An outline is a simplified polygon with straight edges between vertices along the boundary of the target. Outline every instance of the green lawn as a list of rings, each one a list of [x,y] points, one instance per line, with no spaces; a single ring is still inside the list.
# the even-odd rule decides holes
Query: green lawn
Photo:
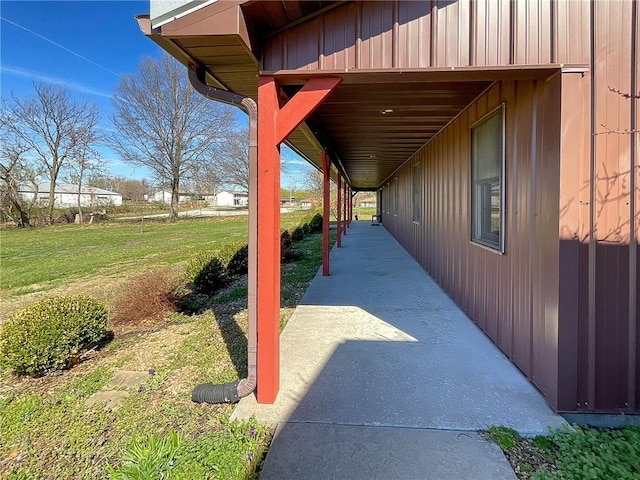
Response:
[[[272,438],[270,428],[253,420],[246,423],[230,421],[233,405],[195,405],[189,398],[194,386],[203,382],[222,383],[246,376],[247,287],[245,277],[240,277],[217,295],[197,299],[195,310],[182,307],[157,321],[123,334],[116,333],[115,340],[68,371],[40,378],[20,378],[0,369],[0,478],[17,479],[134,479],[151,478],[243,480],[253,479]],[[125,274],[168,264],[179,264],[197,251],[219,248],[222,244],[246,236],[246,217],[180,221],[176,223],[113,224],[4,231],[2,235],[3,291],[11,290],[15,299],[28,302],[31,296],[19,293],[47,287],[47,295],[56,293],[70,281],[80,284],[97,278],[107,284],[113,280],[109,274],[116,270]],[[302,255],[298,261],[282,265],[282,296],[281,327],[285,325],[321,263],[321,234],[313,234],[292,246]],[[115,410],[85,403],[88,398],[107,384],[118,371],[144,372],[146,379],[132,389]],[[283,226],[295,226],[303,215],[282,215]],[[186,285],[181,286],[184,295],[190,295]]]
[[[75,225],[57,225],[53,227],[29,229],[13,229],[0,231],[0,295],[9,296],[51,289],[75,279],[98,274],[112,275],[160,264],[173,264],[187,260],[196,252],[215,249],[224,243],[247,238],[247,216],[233,217],[220,217],[192,220],[184,219],[174,223],[159,221],[149,221],[129,223],[107,223],[81,226]],[[308,212],[304,211],[299,213],[282,215],[282,228],[288,228],[297,224]]]

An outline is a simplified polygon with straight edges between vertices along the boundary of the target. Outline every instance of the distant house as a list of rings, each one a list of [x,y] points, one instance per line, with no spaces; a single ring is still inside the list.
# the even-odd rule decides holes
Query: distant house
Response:
[[[248,206],[248,192],[229,191],[225,190],[216,194],[216,199],[215,206]]]
[[[215,205],[216,201],[216,195],[211,193],[203,193],[200,197],[201,199],[211,205]]]
[[[359,206],[365,208],[372,207],[376,207],[377,205],[376,196],[371,196],[373,197],[367,197],[360,200]]]
[[[114,206],[118,206],[122,205],[122,194],[94,187],[86,186],[82,186],[80,193],[80,205],[83,207]],[[54,205],[57,207],[77,207],[79,189],[78,185],[72,184],[59,184],[55,186],[54,197]],[[28,201],[37,196],[38,203],[43,204],[49,204],[50,184],[47,182],[39,184],[36,192],[33,185],[26,183],[20,185],[18,193],[23,199]]]
[[[159,190],[150,197],[150,201],[163,203],[167,203],[167,204],[171,203],[171,192],[167,190]],[[178,203],[183,203],[192,200],[193,195],[186,193],[179,193],[178,198]]]
[[[305,199],[301,199],[299,203],[301,208],[315,208],[319,207],[323,204],[322,203],[321,199],[317,198],[303,198]]]

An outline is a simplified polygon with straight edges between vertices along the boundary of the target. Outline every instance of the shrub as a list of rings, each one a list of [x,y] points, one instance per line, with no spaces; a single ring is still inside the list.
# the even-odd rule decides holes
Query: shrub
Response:
[[[291,238],[293,242],[298,242],[304,239],[304,232],[302,228],[303,227],[298,226],[293,230],[291,234]]]
[[[222,261],[215,255],[202,269],[196,276],[192,283],[194,291],[197,293],[209,295],[213,294],[223,287],[228,284],[228,278],[226,269]]]
[[[291,233],[287,230],[282,231],[280,238],[281,240],[281,251],[285,251],[286,250],[291,246],[292,242]]]
[[[308,234],[311,233],[311,228],[308,222],[304,222],[301,226],[302,229],[304,234]]]
[[[323,222],[323,218],[321,214],[317,213],[310,219],[309,224],[311,233],[317,233],[322,232]]]
[[[82,296],[71,297],[67,296],[60,296],[45,299],[19,311],[0,327],[0,365],[10,369],[16,373],[37,376],[69,367],[83,349],[105,337],[108,317],[108,308],[104,303]]]
[[[291,250],[292,242],[291,234],[286,229],[281,233],[280,240],[280,244],[281,262],[288,262],[289,256]]]
[[[302,258],[302,253],[297,251],[292,248],[288,248],[287,250],[281,252],[281,260],[283,263],[287,263],[291,262],[296,261]]]
[[[218,256],[226,268],[229,275],[242,275],[248,273],[248,245],[244,242],[235,242],[224,245],[218,254]]]
[[[131,280],[126,287],[116,298],[113,305],[111,320],[113,326],[126,330],[137,327],[144,322],[151,322],[162,319],[170,312],[175,310],[175,303],[177,299],[176,290],[179,285],[178,278],[170,268],[159,268],[147,272]]]
[[[187,264],[185,268],[185,277],[188,282],[193,284],[197,277],[207,264],[209,264],[216,256],[215,252],[206,251],[208,252],[200,252],[192,256]]]

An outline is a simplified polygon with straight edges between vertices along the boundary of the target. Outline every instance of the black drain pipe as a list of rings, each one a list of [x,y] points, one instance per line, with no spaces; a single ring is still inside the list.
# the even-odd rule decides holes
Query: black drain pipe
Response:
[[[249,252],[248,269],[248,378],[225,384],[215,384],[207,383],[196,386],[192,393],[192,401],[199,403],[234,403],[253,392],[256,386],[257,342],[257,311],[256,306],[257,260],[256,252],[257,244],[256,235],[257,227],[257,104],[252,98],[214,87],[206,84],[205,70],[194,65],[189,65],[189,80],[194,89],[207,98],[240,107],[249,114],[249,237],[248,248]]]

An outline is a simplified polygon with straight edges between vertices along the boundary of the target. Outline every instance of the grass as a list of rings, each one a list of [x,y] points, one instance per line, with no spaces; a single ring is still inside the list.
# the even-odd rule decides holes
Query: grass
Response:
[[[185,261],[197,252],[219,248],[222,244],[237,240],[245,240],[247,236],[247,216],[235,217],[219,217],[204,219],[185,219],[172,223],[161,221],[146,221],[142,223],[103,223],[88,225],[58,225],[48,228],[26,229],[12,229],[0,231],[2,274],[0,278],[0,291],[2,295],[19,295],[40,290],[47,290],[69,281],[91,275],[112,275],[153,265],[173,264]],[[308,211],[303,211],[297,214],[282,214],[282,228],[288,228],[297,224]]]
[[[201,298],[195,311],[178,311],[161,320],[153,327],[116,336],[112,342],[69,371],[40,378],[20,378],[0,370],[0,477],[14,479],[84,478],[113,479],[136,478],[214,479],[245,480],[254,478],[270,442],[271,430],[257,421],[233,422],[229,420],[234,406],[193,404],[190,399],[192,387],[203,382],[224,383],[246,375],[246,336],[247,322],[246,277],[240,277],[216,296]],[[125,247],[137,233],[132,225],[74,226],[3,232],[3,274],[17,274],[24,289],[30,289],[29,279],[49,285],[65,284],[66,279],[58,276],[53,265],[39,266],[36,261],[21,264],[27,272],[21,272],[15,257],[28,258],[27,251],[47,264],[46,252],[78,266],[70,271],[79,284],[95,277],[107,283],[112,279],[104,273],[112,268],[106,258],[117,259],[124,272],[137,271],[139,265],[153,267],[170,262],[178,263],[199,249],[217,248],[220,244],[241,237],[246,228],[246,221],[217,219],[211,220],[148,224],[143,228],[149,237],[130,247]],[[283,265],[281,318],[283,327],[322,262],[320,234],[307,236],[293,247],[304,253],[299,262]],[[148,372],[144,381],[132,388],[117,387],[129,393],[115,409],[85,402],[95,393],[103,389],[118,371]],[[87,260],[84,250],[94,240],[106,251],[105,259],[95,260],[92,269],[81,264]],[[283,215],[283,225],[297,224],[299,217]],[[29,302],[30,295],[19,296],[14,289],[15,299]],[[168,239],[181,237],[173,245]],[[18,248],[21,241],[29,247]]]
[[[640,478],[640,427],[628,427],[620,429],[602,429],[574,426],[573,430],[565,429],[554,432],[548,437],[542,436],[529,439],[519,437],[515,431],[506,427],[491,427],[488,432],[492,439],[501,447],[519,479],[548,480],[631,480]]]

